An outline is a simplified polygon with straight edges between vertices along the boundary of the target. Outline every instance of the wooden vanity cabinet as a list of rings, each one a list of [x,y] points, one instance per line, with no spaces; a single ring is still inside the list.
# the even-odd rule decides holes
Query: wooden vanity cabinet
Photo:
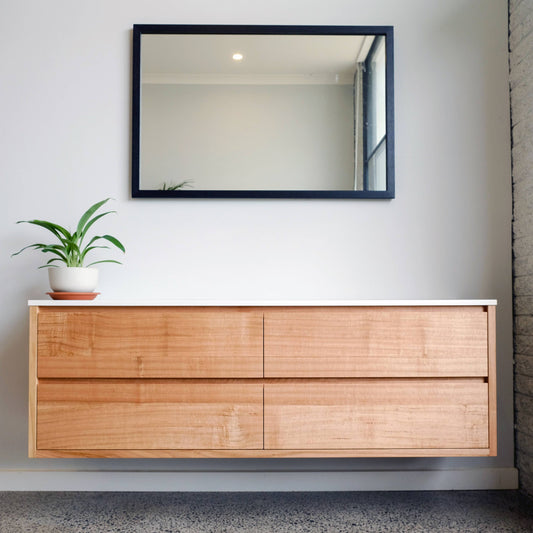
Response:
[[[74,306],[34,305],[30,307],[30,407],[29,452],[31,457],[371,457],[400,456],[479,456],[496,454],[495,323],[495,305],[304,306]]]

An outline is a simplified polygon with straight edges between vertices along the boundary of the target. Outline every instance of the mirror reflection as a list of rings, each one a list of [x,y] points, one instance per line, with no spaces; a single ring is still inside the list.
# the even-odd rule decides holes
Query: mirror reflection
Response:
[[[187,28],[188,32],[166,33],[159,26],[157,33],[136,25],[138,32],[138,73],[134,72],[134,151],[133,158],[134,196],[233,196],[240,192],[239,196],[263,196],[260,191],[270,191],[269,196],[303,196],[310,191],[324,192],[315,196],[346,196],[393,197],[392,127],[392,77],[388,59],[392,57],[390,28],[383,32],[339,34],[270,34],[244,33],[217,33],[222,27],[207,27],[215,33],[191,33],[191,26],[170,28]],[[138,92],[135,96],[136,73]]]

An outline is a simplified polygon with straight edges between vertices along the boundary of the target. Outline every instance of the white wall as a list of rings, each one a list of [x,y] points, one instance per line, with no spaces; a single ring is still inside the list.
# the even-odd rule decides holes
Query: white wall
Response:
[[[190,179],[190,189],[283,189],[354,190],[354,125],[353,90],[351,85],[205,85],[145,84],[142,89],[141,150],[141,189],[159,189],[163,182],[177,183]]]
[[[427,476],[413,482],[402,470],[454,471],[468,485],[470,479],[486,478],[491,486],[506,485],[498,471],[513,466],[511,273],[511,196],[507,44],[507,2],[500,0],[449,0],[440,3],[423,0],[292,0],[250,1],[230,0],[128,0],[76,2],[69,0],[3,0],[0,21],[0,243],[1,299],[0,332],[0,490],[29,474],[47,469],[45,488],[86,488],[83,470],[397,470],[410,488],[427,486]],[[69,223],[91,203],[108,196],[114,197],[118,216],[106,222],[105,230],[120,237],[128,248],[124,266],[102,266],[102,297],[379,298],[498,298],[499,453],[497,458],[255,461],[251,460],[27,460],[27,298],[42,298],[47,289],[46,272],[35,270],[42,258],[30,254],[11,259],[9,253],[43,236],[37,227],[13,225],[16,220],[38,217]],[[193,200],[130,200],[131,27],[134,23],[379,24],[395,26],[396,177],[398,197],[391,201]],[[129,485],[132,490],[157,485],[155,473]],[[262,488],[264,477],[251,475],[251,487]],[[117,472],[100,479],[104,485],[120,478]],[[428,473],[437,487],[446,474]],[[53,471],[70,469],[69,482]]]

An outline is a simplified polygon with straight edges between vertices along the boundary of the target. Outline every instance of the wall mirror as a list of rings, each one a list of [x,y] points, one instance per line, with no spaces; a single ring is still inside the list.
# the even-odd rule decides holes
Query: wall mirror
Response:
[[[387,26],[252,26],[135,25],[133,31],[132,190],[132,197],[307,198],[394,198],[393,49],[393,28]]]

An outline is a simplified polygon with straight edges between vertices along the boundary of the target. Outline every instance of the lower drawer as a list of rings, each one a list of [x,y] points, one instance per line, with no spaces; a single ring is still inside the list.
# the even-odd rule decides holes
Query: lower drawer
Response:
[[[40,380],[37,392],[37,450],[144,449],[263,449],[263,385],[258,383],[251,383],[195,381],[181,382],[176,380]]]
[[[368,379],[327,381],[285,382],[265,384],[264,403],[265,449],[280,450],[374,449],[379,457],[379,449],[476,449],[488,447],[488,385],[481,379]]]

